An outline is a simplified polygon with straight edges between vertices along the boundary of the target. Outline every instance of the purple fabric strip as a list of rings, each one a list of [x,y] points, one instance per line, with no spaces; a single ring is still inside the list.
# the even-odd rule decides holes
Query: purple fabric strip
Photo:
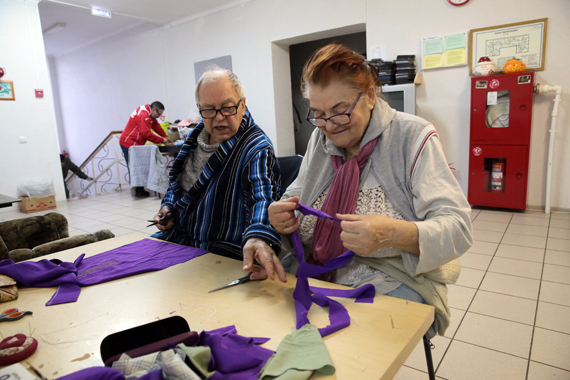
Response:
[[[64,376],[57,378],[57,380],[101,380],[105,379],[112,380],[124,380],[125,376],[119,371],[115,369],[106,367],[89,367]]]
[[[58,380],[125,380],[125,376],[119,371],[115,369],[107,367],[89,367],[56,379]],[[148,373],[137,379],[139,380],[162,380],[164,379],[161,368],[159,369]]]
[[[22,285],[29,287],[60,287],[48,302],[46,306],[76,301],[79,294],[79,287],[88,286],[142,273],[161,270],[171,266],[185,262],[207,253],[206,250],[148,239],[144,239],[94,256],[84,258],[84,254],[80,255],[74,263],[57,260],[41,260],[37,262],[27,261],[15,263],[11,260],[0,260],[0,273],[13,278]]]
[[[67,284],[60,284],[57,290],[46,304],[48,306],[66,303],[76,302],[81,292],[80,286],[76,284],[67,283]]]
[[[299,211],[304,215],[312,215],[321,218],[329,219],[333,221],[336,221],[341,222],[341,219],[336,218],[331,216],[324,212],[299,203],[299,206],[298,211]]]
[[[141,377],[138,378],[138,380],[164,380],[163,373],[161,369],[159,369],[154,371],[153,371],[146,374]]]
[[[56,379],[59,380],[125,380],[125,376],[119,371],[115,369],[107,367],[89,367]],[[164,380],[163,374],[161,369],[159,369],[148,373],[138,378],[138,380]]]
[[[374,286],[363,286],[353,289],[335,289],[314,287],[310,287],[310,290],[314,293],[318,293],[327,296],[339,297],[344,298],[349,298],[356,297],[355,302],[366,303],[373,303],[375,295],[375,290]]]
[[[372,303],[374,299],[375,289],[373,285],[368,284],[355,289],[342,290],[340,289],[330,289],[314,287],[310,287],[308,283],[308,278],[317,276],[338,268],[348,263],[355,254],[351,251],[346,251],[341,255],[326,262],[322,267],[306,263],[304,259],[304,252],[301,240],[297,230],[292,235],[293,244],[296,255],[299,262],[299,267],[297,271],[297,283],[293,295],[295,303],[297,324],[296,324],[297,330],[309,322],[308,313],[313,302],[322,307],[329,306],[329,315],[330,325],[319,329],[319,331],[323,337],[340,330],[350,325],[350,318],[346,309],[342,304],[327,297],[330,296],[346,298],[351,297],[356,297],[356,302],[365,302]],[[305,205],[299,204],[298,210],[305,215],[313,215],[322,218],[327,218],[336,221],[341,221],[332,217],[321,211],[312,208]]]

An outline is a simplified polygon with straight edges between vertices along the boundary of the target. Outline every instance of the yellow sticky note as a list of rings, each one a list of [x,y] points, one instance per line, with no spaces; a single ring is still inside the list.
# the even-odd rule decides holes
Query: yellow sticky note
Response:
[[[466,63],[466,55],[464,47],[459,49],[455,49],[446,51],[445,54],[445,66],[465,65]]]
[[[443,58],[442,54],[435,54],[431,55],[428,55],[424,56],[423,63],[423,69],[431,69],[441,67],[443,66]]]

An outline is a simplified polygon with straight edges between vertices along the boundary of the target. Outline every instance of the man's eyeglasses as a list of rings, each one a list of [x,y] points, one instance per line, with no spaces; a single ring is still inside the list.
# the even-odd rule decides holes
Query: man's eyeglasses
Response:
[[[342,126],[350,123],[351,120],[350,117],[356,105],[364,92],[359,92],[358,96],[348,112],[334,115],[327,118],[316,117],[312,115],[312,111],[310,108],[307,117],[307,119],[310,123],[319,128],[322,128],[326,126],[326,122],[330,120],[334,125]]]
[[[223,107],[219,109],[199,109],[200,115],[201,115],[203,119],[211,119],[216,117],[218,112],[222,115],[227,117],[228,116],[232,116],[236,114],[237,114],[237,110],[243,98],[238,101],[237,105],[233,106]]]

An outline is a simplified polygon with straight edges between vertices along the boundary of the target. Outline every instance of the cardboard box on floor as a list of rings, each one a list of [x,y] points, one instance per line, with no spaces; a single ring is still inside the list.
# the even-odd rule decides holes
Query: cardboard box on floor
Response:
[[[51,209],[56,209],[56,201],[54,195],[50,195],[46,196],[31,197],[23,196],[18,197],[22,200],[19,205],[20,207],[20,211],[27,213],[46,210]]]

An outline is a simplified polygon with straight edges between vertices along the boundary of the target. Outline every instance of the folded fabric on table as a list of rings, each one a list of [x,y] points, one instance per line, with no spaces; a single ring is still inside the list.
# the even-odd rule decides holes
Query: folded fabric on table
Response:
[[[15,300],[18,298],[18,291],[16,281],[10,277],[0,274],[0,303]]]
[[[123,354],[118,361],[113,362],[112,368],[118,370],[125,376],[125,380],[134,380],[157,370],[161,370],[163,375],[166,379],[197,380],[202,379],[188,367],[184,361],[184,358],[173,350],[169,350],[158,352],[135,358],[131,358],[127,354]]]
[[[261,374],[260,380],[283,380],[290,379],[303,380],[308,379],[316,370],[324,375],[331,376],[336,372],[330,356],[322,338],[316,326],[310,324],[306,324],[301,328],[286,336],[282,341],[277,349],[276,354],[272,357],[264,368]]]
[[[76,301],[80,293],[80,287],[93,285],[138,274],[165,269],[171,266],[185,262],[205,254],[206,250],[149,239],[144,239],[96,255],[85,258],[85,254],[81,254],[73,263],[55,259],[49,260],[45,259],[37,262],[27,261],[16,263],[9,259],[0,261],[0,273],[11,277],[21,284],[28,287],[50,287],[59,286],[58,290],[46,304],[47,306]]]

